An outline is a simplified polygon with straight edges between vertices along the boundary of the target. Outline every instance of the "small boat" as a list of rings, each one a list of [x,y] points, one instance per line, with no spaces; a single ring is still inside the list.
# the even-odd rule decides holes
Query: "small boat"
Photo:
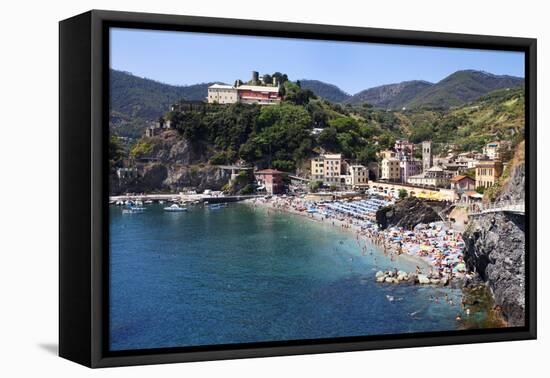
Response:
[[[180,212],[187,211],[187,208],[185,207],[180,207],[180,205],[176,204],[172,204],[171,206],[167,207],[164,208],[165,211],[172,212]]]
[[[154,202],[151,200],[147,200],[146,199],[145,204],[151,204]]]
[[[222,204],[211,204],[210,206],[209,204],[209,209],[212,210],[216,210],[220,209],[224,207]]]
[[[122,209],[122,213],[125,214],[141,213],[145,211],[146,210],[144,207],[130,206],[125,207],[127,208]]]
[[[159,200],[158,202],[159,204],[163,204],[166,202],[162,200]]]

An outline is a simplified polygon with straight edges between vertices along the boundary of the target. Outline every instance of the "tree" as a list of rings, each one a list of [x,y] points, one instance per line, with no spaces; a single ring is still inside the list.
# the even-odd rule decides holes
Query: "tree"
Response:
[[[482,194],[484,194],[485,190],[485,187],[481,186],[480,186],[475,189],[477,193]]]
[[[318,144],[325,149],[330,151],[334,151],[338,149],[339,144],[337,136],[338,136],[338,130],[334,127],[329,127],[322,130],[318,137]]]
[[[109,165],[112,172],[114,168],[122,166],[123,153],[123,149],[118,137],[115,135],[111,135],[109,142]]]
[[[398,194],[399,199],[403,199],[407,197],[408,195],[408,194],[407,190],[403,189],[399,189]]]
[[[283,85],[287,80],[288,82],[288,76],[279,72],[274,72],[276,73],[273,73],[272,77],[275,77],[280,85]]]
[[[321,188],[322,184],[322,182],[321,181],[317,181],[313,180],[315,181],[310,181],[309,186],[310,191],[312,192],[316,192]]]
[[[434,131],[433,126],[429,124],[422,124],[424,125],[417,126],[412,132],[410,138],[413,143],[419,143],[426,140],[430,140],[434,139],[435,134]]]
[[[273,78],[272,80],[272,76],[268,74],[264,74],[262,78],[263,78],[264,84],[272,84]]]

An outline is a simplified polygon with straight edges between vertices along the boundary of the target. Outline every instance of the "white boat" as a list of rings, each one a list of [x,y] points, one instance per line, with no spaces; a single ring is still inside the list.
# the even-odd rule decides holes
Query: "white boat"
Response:
[[[144,207],[128,206],[122,209],[122,211],[123,214],[128,214],[141,213],[145,211],[146,210]]]
[[[166,201],[160,200],[159,199],[159,204],[164,204],[165,202]]]
[[[164,208],[165,211],[172,212],[180,212],[187,211],[187,208],[183,207],[181,207],[177,204],[172,204],[171,206],[167,207]]]

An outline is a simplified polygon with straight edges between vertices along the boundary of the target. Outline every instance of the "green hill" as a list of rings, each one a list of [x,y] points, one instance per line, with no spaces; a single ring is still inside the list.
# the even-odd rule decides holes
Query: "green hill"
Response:
[[[192,100],[203,100],[207,95],[207,87],[213,83],[204,83],[187,86],[175,86],[162,83],[152,80],[135,76],[130,73],[111,69],[110,76],[111,125],[114,132],[127,136],[138,136],[142,134],[147,122],[157,119],[167,111],[170,105],[181,99]]]
[[[311,90],[313,92],[318,96],[329,101],[336,103],[342,103],[347,100],[350,96],[349,94],[343,91],[335,85],[327,83],[317,80],[313,80],[302,79],[300,82],[302,88]]]
[[[433,84],[425,81],[409,81],[393,84],[384,85],[364,90],[352,96],[346,100],[346,103],[355,104],[367,103],[376,107],[386,109],[400,109],[406,106],[420,93],[427,88],[433,86]]]
[[[406,106],[412,108],[419,107],[446,108],[454,106],[461,106],[468,102],[473,101],[495,90],[507,88],[513,88],[523,86],[525,81],[521,78],[504,75],[495,75],[481,71],[467,70],[455,72],[434,85],[425,89],[412,99]]]
[[[461,106],[499,89],[523,87],[524,83],[523,78],[504,75],[496,75],[482,71],[468,70],[463,70],[454,73],[434,84],[424,81],[409,81],[393,84],[384,85],[364,90],[348,98],[345,102],[354,105],[365,103],[384,109],[399,110],[403,108],[435,108],[446,109],[452,107]]]

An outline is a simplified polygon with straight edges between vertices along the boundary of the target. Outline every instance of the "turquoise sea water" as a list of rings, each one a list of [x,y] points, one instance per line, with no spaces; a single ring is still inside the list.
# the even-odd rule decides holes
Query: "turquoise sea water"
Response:
[[[448,288],[376,284],[374,277],[375,271],[395,267],[412,272],[416,264],[406,261],[392,262],[371,244],[365,256],[354,235],[326,224],[316,223],[295,215],[275,213],[242,204],[232,204],[222,210],[211,210],[198,206],[185,213],[167,213],[162,210],[162,205],[150,205],[143,214],[122,214],[121,208],[111,207],[110,213],[110,350],[122,350],[354,336],[449,330],[457,329],[456,316],[460,311],[460,290]],[[451,305],[443,300],[446,294],[455,303]]]

